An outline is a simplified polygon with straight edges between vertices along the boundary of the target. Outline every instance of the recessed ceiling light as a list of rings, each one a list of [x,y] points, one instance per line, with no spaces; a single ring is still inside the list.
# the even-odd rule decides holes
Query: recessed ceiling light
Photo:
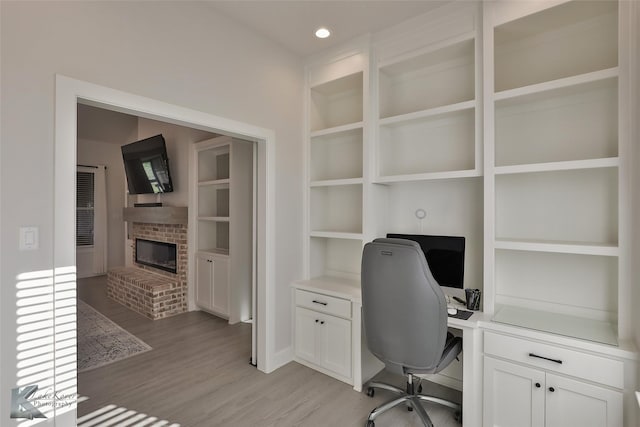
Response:
[[[329,37],[331,33],[330,32],[327,28],[323,27],[322,27],[318,29],[317,29],[315,33],[316,37],[323,39]]]

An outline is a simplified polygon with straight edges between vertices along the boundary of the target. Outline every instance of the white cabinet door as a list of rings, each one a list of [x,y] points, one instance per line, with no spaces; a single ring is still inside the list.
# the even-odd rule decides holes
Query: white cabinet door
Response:
[[[318,353],[317,346],[318,342],[316,330],[316,325],[318,322],[318,313],[300,307],[296,307],[295,324],[295,354],[299,357],[313,363],[318,363]]]
[[[295,352],[296,356],[349,379],[352,373],[352,358],[351,321],[300,307],[295,308]]]
[[[201,307],[210,310],[213,308],[212,279],[212,261],[208,256],[201,254],[196,254],[196,304]]]
[[[609,427],[622,426],[623,402],[622,393],[551,374],[546,375],[546,427],[563,427],[570,426],[593,427]]]
[[[229,314],[229,260],[225,257],[212,257],[212,284],[213,300],[212,309],[217,313],[228,316]]]
[[[351,330],[351,322],[344,319],[332,316],[322,315],[317,325],[319,333],[320,343],[320,365],[347,378],[351,377],[352,353]]]
[[[545,372],[502,361],[488,357],[484,357],[484,419],[483,426],[488,427],[544,427],[545,388]]]

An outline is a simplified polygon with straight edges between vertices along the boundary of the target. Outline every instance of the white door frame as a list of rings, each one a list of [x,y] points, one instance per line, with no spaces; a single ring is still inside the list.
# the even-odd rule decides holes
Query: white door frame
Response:
[[[223,134],[257,142],[258,159],[257,240],[257,345],[258,369],[267,373],[274,370],[274,347],[275,325],[273,309],[274,305],[275,283],[275,132],[271,130],[217,116],[60,75],[56,75],[54,159],[54,267],[62,271],[71,267],[75,270],[75,193],[77,137],[77,103],[84,104],[211,132]],[[57,284],[54,279],[54,292],[58,292]],[[54,305],[54,315],[58,315]],[[70,283],[65,284],[67,291]]]

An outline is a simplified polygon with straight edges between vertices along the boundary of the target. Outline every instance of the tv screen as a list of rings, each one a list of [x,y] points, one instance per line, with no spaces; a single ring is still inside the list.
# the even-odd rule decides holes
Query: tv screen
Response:
[[[131,194],[154,194],[172,192],[173,190],[164,137],[160,134],[155,136],[122,146],[122,151],[129,192]]]
[[[424,254],[432,274],[440,286],[444,286],[458,288],[464,288],[464,265],[465,237],[422,235],[400,234],[387,234],[387,238],[394,238],[411,240],[417,242],[420,246]]]

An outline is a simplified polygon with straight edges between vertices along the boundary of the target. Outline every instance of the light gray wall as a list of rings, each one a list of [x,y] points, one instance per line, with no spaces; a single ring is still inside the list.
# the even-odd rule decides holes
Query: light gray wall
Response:
[[[275,351],[290,347],[291,331],[289,282],[301,276],[303,167],[302,162],[302,125],[303,69],[301,61],[280,47],[225,17],[218,15],[204,2],[43,2],[1,1],[0,6],[1,79],[0,216],[2,235],[0,246],[0,305],[1,343],[0,417],[3,426],[17,425],[8,418],[10,390],[17,383],[17,290],[20,273],[51,270],[53,263],[53,195],[54,86],[56,73],[275,130],[276,140],[276,264]],[[27,225],[40,227],[40,250],[18,251],[18,227]]]

